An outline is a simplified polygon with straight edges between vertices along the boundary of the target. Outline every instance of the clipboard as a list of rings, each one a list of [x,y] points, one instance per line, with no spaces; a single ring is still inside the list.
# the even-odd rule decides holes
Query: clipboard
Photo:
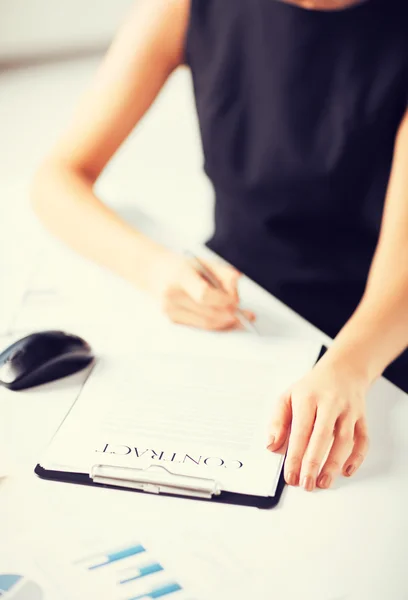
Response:
[[[35,474],[42,479],[52,481],[91,486],[143,493],[149,493],[166,497],[173,497],[225,504],[244,506],[261,509],[271,509],[278,505],[286,485],[284,475],[285,455],[274,496],[260,496],[223,491],[215,480],[172,473],[168,468],[157,465],[150,465],[145,469],[99,464],[95,464],[88,474],[82,473],[47,469],[38,464],[34,470]],[[317,363],[325,353],[327,348],[322,346],[316,362]],[[89,374],[81,388],[79,396],[89,376]]]
[[[283,466],[282,469],[276,491],[274,496],[255,496],[223,491],[221,490],[219,494],[214,494],[210,491],[217,485],[213,480],[207,480],[210,492],[206,497],[194,494],[194,490],[190,490],[181,487],[177,481],[174,482],[174,491],[172,492],[161,490],[158,492],[153,492],[165,497],[174,497],[201,501],[252,507],[262,509],[270,509],[276,506],[280,501],[285,485]],[[103,482],[93,479],[91,475],[76,473],[48,470],[44,469],[41,465],[37,464],[34,471],[41,479],[53,481],[100,487],[142,493],[149,493],[148,489],[138,489],[130,485],[131,482],[119,478],[115,483],[112,477],[108,480],[111,482]],[[102,464],[97,466],[103,468]]]

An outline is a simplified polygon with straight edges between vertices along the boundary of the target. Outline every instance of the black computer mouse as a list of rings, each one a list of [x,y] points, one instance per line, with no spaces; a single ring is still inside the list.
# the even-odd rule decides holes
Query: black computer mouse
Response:
[[[88,343],[80,337],[61,331],[45,331],[32,334],[14,343],[3,351],[0,355],[0,384],[11,390],[22,390],[52,381],[77,372],[90,364],[95,359],[92,350]]]

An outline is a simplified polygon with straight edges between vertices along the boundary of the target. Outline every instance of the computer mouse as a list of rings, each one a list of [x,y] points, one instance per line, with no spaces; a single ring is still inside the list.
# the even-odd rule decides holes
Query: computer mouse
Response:
[[[14,343],[3,351],[0,355],[0,384],[11,390],[22,390],[49,382],[77,372],[87,366],[95,359],[90,345],[83,338],[61,331],[44,331],[31,334]]]

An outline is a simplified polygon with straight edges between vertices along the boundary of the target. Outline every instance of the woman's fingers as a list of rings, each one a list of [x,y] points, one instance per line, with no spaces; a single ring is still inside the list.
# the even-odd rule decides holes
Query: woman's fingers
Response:
[[[227,306],[214,306],[210,304],[200,303],[196,301],[183,290],[179,288],[175,288],[172,293],[168,295],[168,304],[178,307],[184,308],[188,310],[207,317],[213,320],[230,320],[232,317],[235,318],[235,308]]]
[[[273,452],[279,450],[284,445],[288,438],[290,430],[292,418],[291,395],[289,391],[282,395],[278,403],[278,406],[273,417],[270,427],[270,433],[267,448]]]
[[[240,324],[237,318],[234,310],[223,308],[217,308],[197,303],[181,290],[176,289],[171,294],[166,296],[166,300],[163,308],[165,312],[173,322],[203,329],[210,330],[223,330],[235,328],[239,328]],[[248,311],[244,311],[245,316],[251,321],[255,319],[255,315]]]
[[[271,429],[270,449],[276,451],[285,436],[285,432],[289,432],[289,440],[284,472],[286,482],[290,485],[301,485],[308,491],[312,491],[315,487],[328,488],[340,472],[347,476],[352,475],[364,460],[368,450],[368,437],[365,416],[365,399],[368,385],[358,375],[354,376],[349,364],[336,363],[332,364],[323,359],[318,365],[296,383],[280,401]]]
[[[361,465],[367,454],[369,444],[365,419],[361,419],[355,423],[354,419],[349,415],[345,414],[336,420],[336,411],[313,411],[312,404],[305,410],[306,402],[301,410],[293,410],[292,425],[289,441],[289,446],[285,466],[285,479],[289,485],[300,485],[307,491],[312,491],[317,486],[323,489],[329,488],[337,476],[342,472],[346,476],[350,477]],[[285,420],[285,430],[289,411],[281,405],[277,417]],[[278,449],[278,443],[271,449]],[[322,468],[323,460],[327,456]]]
[[[363,462],[368,452],[369,446],[369,442],[367,426],[365,418],[361,418],[356,422],[354,433],[354,446],[351,454],[343,466],[343,475],[350,477],[356,472]]]
[[[226,289],[217,289],[214,287],[193,268],[193,266],[186,262],[180,275],[178,286],[198,304],[202,305],[213,306],[218,308],[227,307],[236,309],[238,306],[238,295],[229,293]]]
[[[315,420],[316,410],[312,403],[306,401],[301,403],[296,410],[294,410],[292,397],[292,409],[293,413],[292,420],[292,427],[289,442],[287,455],[285,463],[285,480],[290,485],[299,485],[300,473],[304,456],[312,433]]]
[[[300,478],[300,483],[306,491],[311,491],[315,489],[316,485],[316,480],[324,458],[333,440],[333,435],[336,419],[336,415],[325,410],[317,410],[315,425],[306,451],[302,463]]]
[[[235,318],[220,320],[221,319],[216,320],[198,312],[191,311],[184,307],[173,305],[168,312],[168,315],[174,323],[187,326],[210,331],[219,331],[233,329],[237,326],[237,322]]]
[[[217,278],[220,282],[222,286],[229,295],[237,302],[239,301],[238,292],[238,283],[241,273],[234,268],[228,265],[225,265],[221,263],[216,265],[207,263],[205,263],[208,268],[213,271]]]
[[[318,478],[317,483],[318,487],[324,489],[329,488],[334,480],[341,471],[345,462],[350,455],[351,450],[353,446],[354,430],[354,422],[352,418],[348,417],[349,418],[339,419],[336,424],[333,444]]]
[[[190,262],[186,261],[181,264],[176,272],[172,274],[167,285],[164,290],[162,296],[164,311],[174,322],[208,330],[221,330],[241,327],[236,315],[239,302],[237,284],[240,274],[233,268],[226,265],[205,265],[210,269],[213,276],[219,283],[219,289],[215,288],[212,284],[199,274]],[[251,321],[255,320],[255,316],[252,312],[244,311],[245,316]]]

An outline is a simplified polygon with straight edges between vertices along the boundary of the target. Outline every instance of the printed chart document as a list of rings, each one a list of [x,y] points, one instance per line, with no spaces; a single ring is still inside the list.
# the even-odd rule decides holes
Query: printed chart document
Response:
[[[94,368],[79,397],[54,437],[40,464],[46,470],[91,474],[95,468],[116,467],[126,472],[160,472],[171,483],[174,477],[195,478],[214,482],[216,490],[259,496],[274,496],[284,457],[266,450],[270,422],[277,400],[287,387],[307,372],[317,360],[321,347],[319,343],[285,341],[264,339],[250,342],[248,335],[245,341],[238,337],[233,351],[222,355],[210,351],[211,343],[203,352],[150,353],[111,357],[100,360]]]
[[[162,560],[162,553],[138,539],[116,539],[100,541],[81,535],[80,542],[65,538],[63,543],[52,535],[48,542],[28,539],[13,540],[12,544],[8,543],[7,551],[0,550],[0,597],[4,600],[88,600],[92,599],[105,600],[150,600],[163,597],[181,600],[199,600],[191,595],[191,586],[184,583],[183,570],[183,563],[173,558],[172,563],[176,565],[176,569],[168,568],[168,560]],[[51,538],[55,542],[51,546]]]

